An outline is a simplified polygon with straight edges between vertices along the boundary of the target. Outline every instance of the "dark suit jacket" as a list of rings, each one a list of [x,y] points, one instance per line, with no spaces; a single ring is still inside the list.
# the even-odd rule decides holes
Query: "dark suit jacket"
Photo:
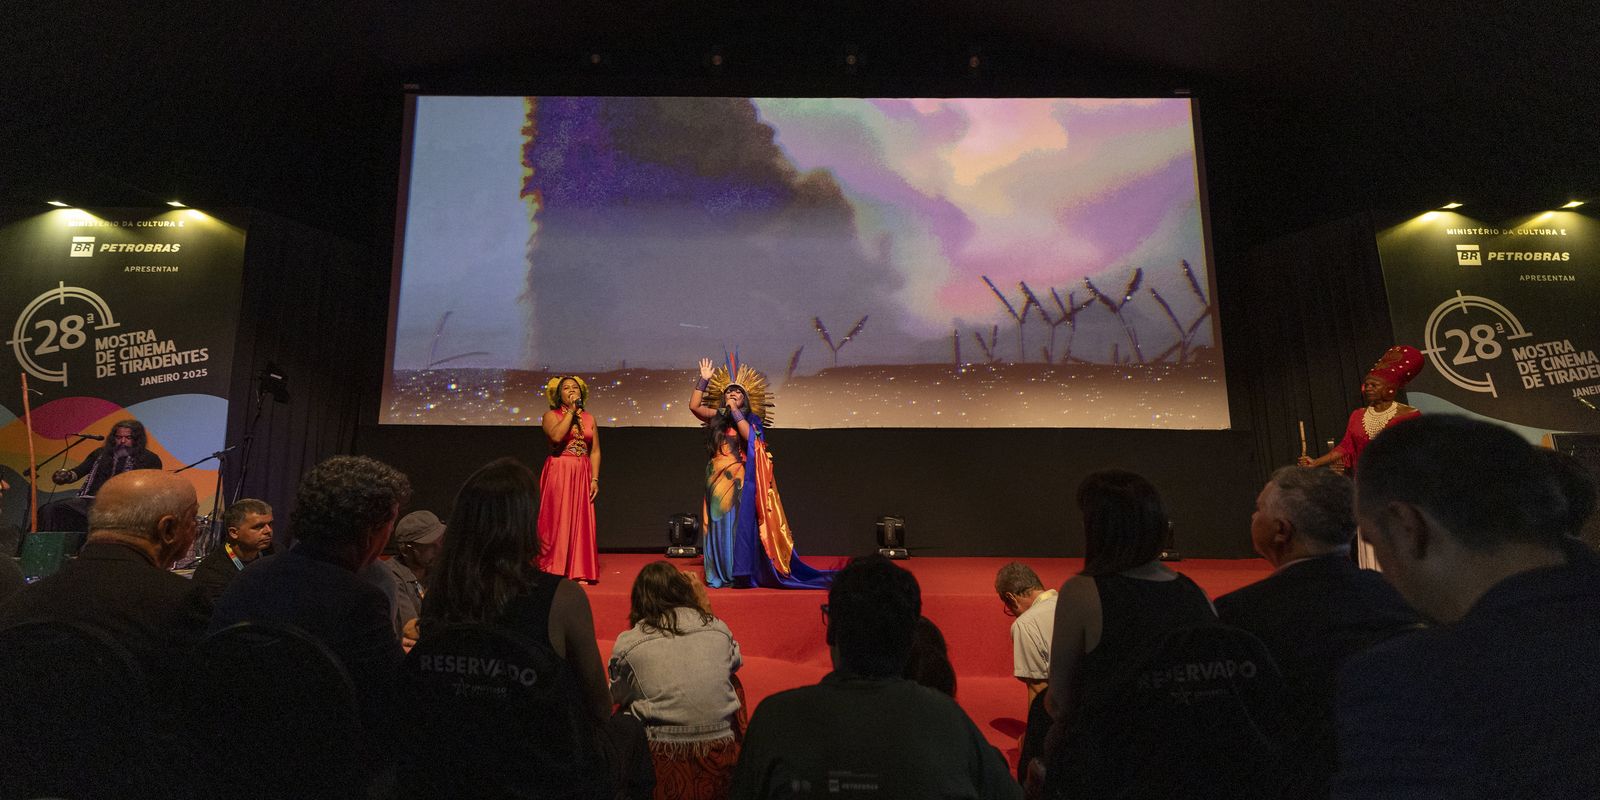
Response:
[[[59,620],[84,624],[99,629],[124,646],[144,668],[148,680],[158,695],[187,679],[189,671],[188,651],[204,632],[211,607],[188,580],[152,564],[142,553],[124,544],[91,542],[59,571],[26,587],[0,608],[0,627],[30,621]]]
[[[1327,783],[1336,768],[1332,710],[1338,670],[1347,659],[1396,634],[1419,626],[1420,618],[1378,572],[1357,568],[1344,553],[1295,562],[1261,581],[1218,598],[1215,602],[1220,622],[1254,633],[1267,647],[1284,674],[1286,691],[1282,734],[1294,742],[1285,751],[1285,759],[1274,768],[1259,770],[1268,796],[1293,797],[1327,796]]]
[[[218,600],[210,627],[213,632],[242,621],[258,620],[290,624],[301,629],[327,646],[343,662],[355,686],[368,725],[382,731],[393,705],[393,691],[403,653],[392,626],[388,596],[328,556],[312,542],[301,542],[288,552],[252,563],[236,576]]]
[[[1341,675],[1337,709],[1341,765],[1333,787],[1339,798],[1535,798],[1554,800],[1600,797],[1600,560],[1580,541],[1565,542],[1569,564],[1530,571],[1504,580],[1484,594],[1461,621],[1397,638],[1351,660]]]

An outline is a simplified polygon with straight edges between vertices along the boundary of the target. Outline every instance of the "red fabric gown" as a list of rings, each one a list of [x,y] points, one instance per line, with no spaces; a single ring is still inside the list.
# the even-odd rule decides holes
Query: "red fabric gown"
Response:
[[[1363,422],[1366,406],[1354,410],[1348,420],[1345,435],[1337,448],[1345,453],[1347,466],[1352,476],[1356,474],[1361,454],[1372,439],[1367,435]],[[1398,413],[1385,425],[1385,429],[1405,420],[1420,416],[1420,411],[1412,410],[1405,413]]]
[[[589,454],[594,438],[596,422],[590,414],[581,411],[581,425],[572,427],[564,444],[554,447],[541,472],[541,497],[538,522],[541,552],[538,562],[539,569],[575,580],[598,581],[598,561],[594,507],[589,497],[589,487],[593,476]]]

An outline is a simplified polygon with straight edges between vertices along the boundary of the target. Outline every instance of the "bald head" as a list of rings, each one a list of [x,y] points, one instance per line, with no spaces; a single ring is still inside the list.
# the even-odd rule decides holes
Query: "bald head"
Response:
[[[114,476],[100,488],[90,512],[89,523],[90,534],[113,533],[146,540],[154,549],[158,566],[167,567],[192,544],[196,529],[197,500],[194,488],[186,479],[157,470],[135,470]]]

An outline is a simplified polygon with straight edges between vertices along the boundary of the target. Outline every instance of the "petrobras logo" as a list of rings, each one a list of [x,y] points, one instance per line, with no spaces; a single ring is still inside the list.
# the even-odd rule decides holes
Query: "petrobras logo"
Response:
[[[1480,246],[1476,244],[1455,244],[1458,265],[1463,266],[1482,266],[1482,254],[1480,250]]]
[[[70,257],[93,257],[95,250],[95,238],[91,236],[73,236],[70,248]]]

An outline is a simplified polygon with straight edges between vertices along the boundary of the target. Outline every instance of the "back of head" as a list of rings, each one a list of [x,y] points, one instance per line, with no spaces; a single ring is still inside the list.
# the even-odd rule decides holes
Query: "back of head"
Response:
[[[841,665],[850,672],[869,677],[900,676],[910,653],[915,625],[921,614],[920,589],[914,575],[880,555],[853,558],[836,576],[829,590],[827,643],[836,647]]]
[[[1435,519],[1463,545],[1476,551],[1491,551],[1504,544],[1519,542],[1555,545],[1562,533],[1550,523],[1553,516],[1564,513],[1566,506],[1547,462],[1522,437],[1500,426],[1455,415],[1428,415],[1394,425],[1375,438],[1363,453],[1357,480],[1357,507],[1362,518],[1379,518],[1388,504],[1398,502],[1419,508]]]
[[[1089,474],[1078,487],[1077,500],[1085,531],[1085,566],[1081,574],[1093,576],[1110,575],[1140,566],[1158,558],[1168,527],[1168,518],[1159,493],[1149,481],[1136,473],[1120,470],[1106,470]]]
[[[1004,598],[1009,594],[1021,597],[1025,596],[1031,591],[1044,589],[1042,581],[1032,568],[1020,562],[1011,562],[1002,567],[997,573],[994,584],[997,594]]]
[[[318,464],[304,475],[298,487],[295,507],[291,514],[292,532],[297,539],[335,547],[362,543],[369,531],[391,519],[410,494],[410,484],[405,476],[386,464],[364,456],[335,456]]]
[[[699,609],[699,602],[690,579],[669,562],[657,561],[646,565],[636,577],[631,590],[629,624],[635,625],[641,622],[659,631],[675,635],[682,633],[677,623],[676,609],[680,607],[694,609],[701,614],[702,621],[708,621],[710,616]]]
[[[1546,463],[1560,492],[1566,501],[1565,513],[1552,520],[1551,524],[1570,536],[1578,537],[1596,510],[1597,496],[1600,492],[1595,475],[1584,463],[1574,456],[1554,449],[1539,448],[1535,451]]]
[[[953,666],[949,658],[947,644],[942,632],[933,621],[921,615],[914,625],[911,650],[903,673],[904,677],[954,698],[956,694],[956,677]]]
[[[537,531],[538,503],[538,479],[529,468],[509,457],[489,462],[467,478],[457,494],[441,552],[430,571],[429,614],[453,622],[493,622],[524,586],[533,569],[530,565],[540,552]]]
[[[197,510],[197,500],[193,485],[183,478],[156,470],[137,470],[113,476],[101,489],[89,513],[89,529],[91,534],[102,531],[132,534],[153,540],[158,536],[158,526],[164,517],[187,518],[191,521]]]
[[[1292,466],[1275,471],[1270,480],[1276,489],[1272,511],[1278,516],[1291,522],[1296,532],[1319,544],[1331,547],[1348,546],[1353,540],[1356,527],[1353,505],[1353,483],[1343,475],[1331,470]]]

